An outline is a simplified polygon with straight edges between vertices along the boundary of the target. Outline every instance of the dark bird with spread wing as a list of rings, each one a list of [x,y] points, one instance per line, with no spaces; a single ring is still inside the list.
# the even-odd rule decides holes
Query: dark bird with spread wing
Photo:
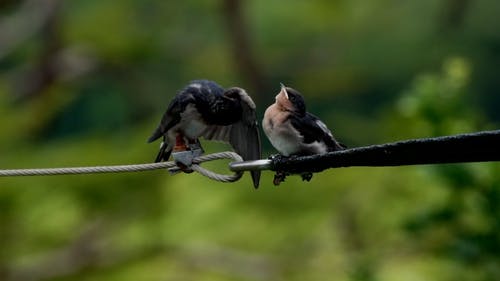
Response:
[[[261,148],[259,131],[255,111],[255,104],[249,95],[241,88],[235,87],[224,89],[213,81],[201,80],[196,80],[191,82],[174,97],[163,116],[158,127],[147,141],[152,142],[163,136],[163,141],[155,161],[168,161],[172,151],[185,150],[195,146],[201,148],[198,137],[203,137],[208,140],[216,140],[229,143],[238,154],[245,160],[256,160],[261,158]],[[260,171],[251,171],[254,188],[258,187],[260,179]]]

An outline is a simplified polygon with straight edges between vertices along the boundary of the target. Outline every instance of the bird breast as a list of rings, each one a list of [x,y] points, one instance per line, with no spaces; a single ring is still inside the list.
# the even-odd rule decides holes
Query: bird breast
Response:
[[[265,111],[263,126],[263,130],[273,146],[283,155],[288,156],[297,153],[301,148],[302,138],[300,134],[292,125],[288,119],[289,113],[285,111],[280,110],[278,104],[273,104]]]
[[[181,116],[181,120],[179,124],[179,129],[182,130],[184,135],[191,139],[195,139],[201,136],[204,131],[206,130],[207,126],[203,120],[201,115],[196,108],[194,104],[189,104],[186,108],[184,112],[180,114]]]

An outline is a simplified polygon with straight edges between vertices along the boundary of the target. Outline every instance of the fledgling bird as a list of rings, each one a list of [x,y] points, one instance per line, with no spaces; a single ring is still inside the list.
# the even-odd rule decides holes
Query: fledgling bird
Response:
[[[255,160],[261,158],[261,148],[259,131],[255,111],[255,104],[249,95],[241,88],[235,87],[224,89],[215,82],[206,80],[196,80],[191,82],[174,97],[163,116],[159,125],[147,142],[152,142],[163,136],[163,141],[155,161],[168,161],[173,149],[175,151],[184,146],[184,149],[197,146],[201,148],[198,138],[203,137],[208,140],[216,140],[229,143],[238,154],[245,160]],[[258,188],[260,177],[260,171],[251,171],[254,187]]]
[[[337,141],[324,123],[317,117],[306,111],[306,107],[305,102],[301,94],[296,90],[281,84],[281,90],[275,98],[275,103],[271,105],[266,109],[262,123],[264,131],[273,146],[284,156],[299,156],[319,154],[345,149],[345,146]],[[310,181],[312,174],[302,174],[302,179]],[[284,180],[284,174],[281,180]]]

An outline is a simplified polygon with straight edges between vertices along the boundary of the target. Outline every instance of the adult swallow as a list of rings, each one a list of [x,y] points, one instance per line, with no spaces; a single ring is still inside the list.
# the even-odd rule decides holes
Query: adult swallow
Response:
[[[201,80],[196,80],[191,82],[174,97],[163,116],[159,125],[147,142],[152,142],[163,136],[163,141],[155,161],[159,162],[168,160],[173,150],[178,151],[189,149],[194,146],[201,147],[198,138],[202,137],[208,140],[216,140],[229,143],[238,154],[245,160],[255,160],[261,158],[261,149],[260,138],[255,110],[255,104],[249,95],[241,88],[235,87],[224,89],[213,81]],[[258,188],[260,177],[260,171],[251,171],[254,187]]]
[[[271,143],[278,151],[282,156],[299,156],[319,154],[345,149],[345,146],[337,141],[324,123],[316,116],[306,111],[306,107],[304,99],[300,93],[296,90],[281,84],[281,90],[275,98],[275,103],[269,106],[265,112],[262,124],[265,133]],[[304,180],[310,180],[312,174],[309,173],[301,175]],[[284,175],[281,175],[281,181],[284,181]],[[275,185],[277,180],[275,176]]]

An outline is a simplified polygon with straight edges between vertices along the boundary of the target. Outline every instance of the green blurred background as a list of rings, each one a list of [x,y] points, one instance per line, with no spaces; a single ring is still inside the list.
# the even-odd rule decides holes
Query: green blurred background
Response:
[[[195,0],[180,1],[144,0],[24,0],[0,0],[0,168],[21,168],[143,163],[153,160],[159,145],[145,143],[173,95],[191,79],[207,78],[226,86],[242,86],[253,96],[259,108],[259,119],[278,91],[280,81],[303,92],[310,110],[322,118],[341,142],[351,147],[419,137],[427,137],[499,128],[500,118],[499,74],[500,54],[499,0],[346,1]],[[236,184],[216,183],[196,174],[169,175],[166,171],[97,175],[9,178],[0,178],[0,280],[431,280],[500,280],[500,166],[496,163],[384,168],[353,168],[329,170],[315,176],[309,184],[294,176],[278,187],[272,186],[272,172],[264,172],[260,189],[254,191],[248,174]],[[228,146],[204,142],[207,152],[226,150]],[[264,137],[264,157],[276,152]],[[210,166],[226,173],[227,161]]]

